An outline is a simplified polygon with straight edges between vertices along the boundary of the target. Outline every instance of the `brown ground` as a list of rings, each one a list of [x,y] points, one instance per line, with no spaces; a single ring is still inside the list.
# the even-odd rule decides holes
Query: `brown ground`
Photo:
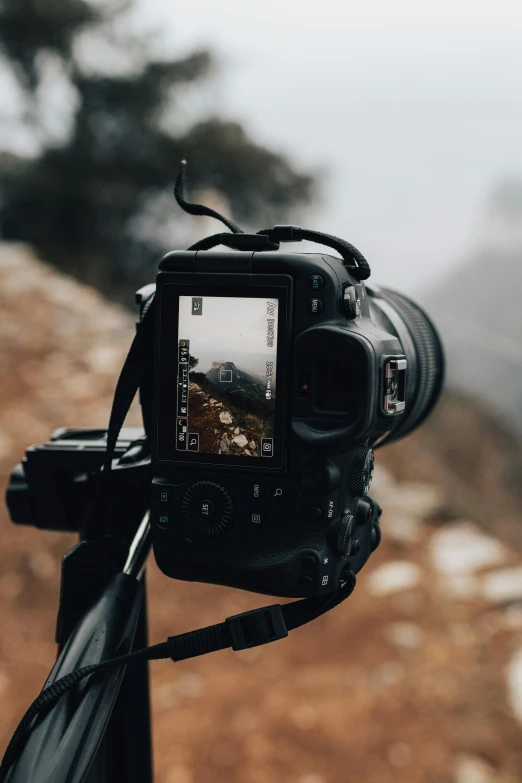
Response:
[[[356,592],[345,605],[279,643],[239,653],[224,651],[180,664],[161,662],[151,664],[156,783],[441,783],[518,783],[522,778],[521,728],[512,713],[504,668],[522,645],[522,632],[515,610],[480,599],[459,598],[444,591],[444,581],[433,565],[428,548],[439,523],[482,493],[485,505],[496,506],[508,538],[516,538],[515,499],[504,500],[504,443],[488,446],[489,461],[476,446],[467,458],[471,466],[450,471],[452,443],[460,461],[466,460],[464,444],[473,433],[460,431],[460,441],[452,434],[461,416],[448,401],[446,430],[440,420],[436,428],[381,455],[403,481],[411,476],[444,483],[452,503],[421,528],[414,543],[391,537],[392,516],[383,516],[384,543],[360,577]],[[23,250],[0,247],[0,360],[2,371],[2,406],[0,410],[0,464],[2,483],[27,444],[42,441],[58,425],[104,426],[119,365],[132,336],[132,319],[88,290],[64,280],[30,259]],[[56,653],[53,638],[60,558],[75,538],[12,526],[2,509],[0,528],[0,746],[4,747],[16,723],[41,686]],[[267,599],[229,589],[166,580],[151,561],[149,569],[151,641],[217,621],[229,615],[267,603]],[[388,560],[408,561],[422,569],[420,583],[408,589],[378,597],[371,590],[372,573]],[[506,563],[519,564],[519,554],[510,554]]]

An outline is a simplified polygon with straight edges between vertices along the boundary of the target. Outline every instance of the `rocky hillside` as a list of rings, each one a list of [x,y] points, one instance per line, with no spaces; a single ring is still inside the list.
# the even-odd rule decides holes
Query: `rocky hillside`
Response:
[[[264,434],[262,422],[258,417],[252,414],[245,414],[222,402],[208,394],[196,382],[189,382],[190,404],[190,424],[196,423],[196,428],[199,435],[199,450],[206,453],[213,453],[252,457],[260,457],[260,439]]]
[[[522,574],[520,467],[519,446],[486,411],[461,398],[448,397],[430,422],[410,439],[378,452],[374,491],[383,507],[383,543],[358,579],[356,591],[346,604],[276,644],[237,653],[225,651],[183,663],[156,662],[151,665],[157,783],[519,783],[522,778]],[[1,364],[0,469],[3,483],[27,444],[43,441],[58,426],[105,426],[117,372],[133,335],[133,318],[86,288],[64,278],[37,262],[25,248],[0,245],[0,360]],[[53,633],[57,602],[60,558],[75,538],[12,526],[3,508],[0,512],[0,743],[3,747],[20,716],[38,691],[55,657]],[[225,588],[166,580],[151,561],[149,568],[151,642],[266,604],[268,599]],[[233,423],[219,422],[217,437],[251,436]]]

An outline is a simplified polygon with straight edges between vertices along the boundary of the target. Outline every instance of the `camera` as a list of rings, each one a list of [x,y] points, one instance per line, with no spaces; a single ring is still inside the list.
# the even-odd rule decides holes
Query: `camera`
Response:
[[[380,540],[378,505],[369,496],[376,447],[406,436],[426,418],[438,399],[443,383],[443,352],[436,330],[422,309],[401,294],[367,285],[343,259],[323,253],[280,252],[277,244],[249,244],[248,235],[236,235],[235,249],[225,252],[203,242],[193,250],[169,252],[160,263],[155,296],[154,386],[151,405],[152,488],[151,513],[154,554],[160,569],[170,577],[225,585],[285,597],[321,596],[337,590],[349,572],[357,573]],[[293,239],[291,227],[275,227],[273,237]]]

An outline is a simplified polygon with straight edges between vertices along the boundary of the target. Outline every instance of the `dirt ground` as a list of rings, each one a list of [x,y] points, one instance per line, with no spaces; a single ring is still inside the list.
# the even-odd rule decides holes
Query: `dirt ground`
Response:
[[[483,535],[471,510],[464,525],[458,520],[467,504],[455,505],[446,467],[436,463],[438,452],[415,441],[410,451],[407,441],[377,459],[392,472],[377,471],[376,487],[385,510],[382,521],[383,543],[359,578],[354,595],[341,607],[277,643],[238,653],[224,651],[182,663],[156,662],[151,665],[156,783],[507,783],[522,781],[522,559],[513,546],[505,547]],[[132,337],[132,318],[85,288],[63,278],[34,261],[23,248],[0,246],[0,366],[2,370],[0,420],[0,479],[4,487],[13,462],[20,458],[26,445],[43,441],[56,426],[105,426],[117,371]],[[11,525],[4,508],[0,510],[0,746],[4,748],[19,718],[40,689],[56,654],[53,636],[58,595],[60,558],[75,538]],[[148,571],[151,642],[224,619],[229,615],[272,602],[268,599],[226,588],[172,581],[161,575],[151,559]],[[417,465],[414,484],[406,480],[412,454]]]

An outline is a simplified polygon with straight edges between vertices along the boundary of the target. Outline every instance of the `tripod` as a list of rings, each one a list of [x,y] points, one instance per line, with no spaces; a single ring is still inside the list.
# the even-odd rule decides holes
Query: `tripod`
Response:
[[[105,528],[96,531],[83,529],[74,512],[89,495],[96,471],[101,465],[105,451],[104,433],[97,431],[58,431],[46,446],[29,449],[23,464],[15,467],[7,493],[7,503],[13,521],[56,530],[75,529],[80,533],[80,543],[64,556],[56,637],[59,647],[58,658],[44,686],[48,686],[79,667],[109,659],[147,646],[147,622],[145,564],[150,548],[149,514],[147,509],[150,480],[144,442],[139,440],[141,430],[123,430],[116,448],[120,461],[114,473],[110,526],[118,536],[107,536]],[[152,783],[152,763],[148,660],[107,672],[93,674],[64,696],[34,727],[21,754],[10,769],[7,778],[10,783],[108,783],[119,779],[130,783]]]

